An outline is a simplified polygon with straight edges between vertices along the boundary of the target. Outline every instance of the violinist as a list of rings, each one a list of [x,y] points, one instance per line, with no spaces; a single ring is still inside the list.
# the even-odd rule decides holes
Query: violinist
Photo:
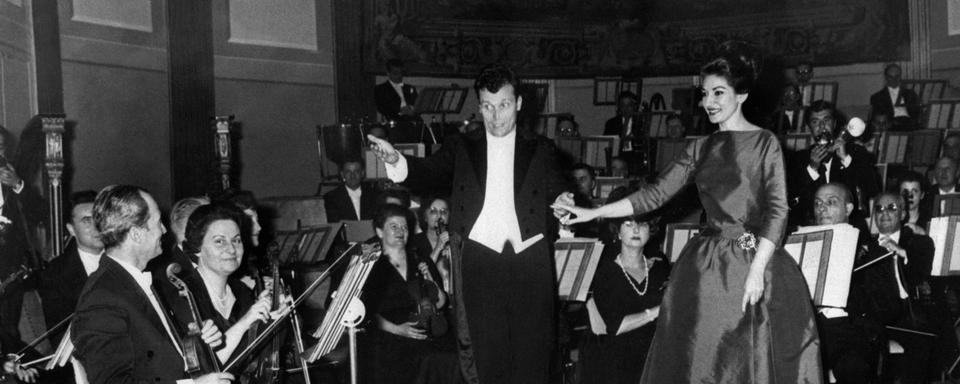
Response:
[[[190,216],[186,225],[183,247],[185,253],[197,257],[196,272],[184,275],[182,279],[194,297],[200,318],[211,319],[224,336],[224,346],[215,352],[220,362],[226,362],[240,346],[250,342],[249,328],[259,321],[268,321],[271,303],[270,290],[264,290],[258,297],[239,279],[230,275],[240,267],[244,252],[240,228],[245,213],[228,203],[214,203],[198,207]],[[179,329],[185,333],[193,317],[188,304],[182,296],[164,298],[171,308]]]
[[[397,205],[388,204],[382,207],[374,222],[374,228],[381,243],[383,254],[374,266],[365,286],[362,299],[373,322],[361,343],[361,361],[371,369],[365,369],[364,383],[454,383],[460,379],[454,344],[443,337],[446,331],[441,316],[435,316],[447,303],[446,295],[432,276],[436,276],[436,269],[428,261],[417,262],[417,257],[408,247],[409,231],[413,219],[409,210]]]
[[[449,246],[450,234],[446,228],[449,221],[449,212],[448,203],[444,198],[434,197],[426,200],[419,210],[420,223],[424,226],[423,231],[412,236],[410,243],[417,253],[419,260],[428,260],[436,266],[435,272],[439,274],[431,276],[446,293],[450,294],[450,267],[451,263]]]
[[[161,253],[161,237],[166,231],[157,204],[151,195],[139,187],[124,185],[113,185],[99,192],[94,204],[93,217],[105,248],[105,254],[97,271],[90,276],[80,296],[71,330],[71,337],[75,347],[74,356],[85,370],[89,383],[147,382],[170,383],[191,378],[187,375],[183,348],[174,324],[154,294],[150,272],[144,272],[147,262]],[[223,344],[223,336],[211,321],[204,321],[199,336],[203,343],[215,348]],[[226,383],[234,377],[227,373],[208,373],[194,376],[193,383]]]

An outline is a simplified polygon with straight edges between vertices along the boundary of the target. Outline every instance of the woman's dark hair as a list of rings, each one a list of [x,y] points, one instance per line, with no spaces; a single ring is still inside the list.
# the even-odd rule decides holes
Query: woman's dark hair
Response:
[[[245,215],[236,205],[226,202],[217,202],[211,204],[200,206],[191,214],[187,222],[185,230],[185,239],[183,244],[183,249],[186,254],[196,254],[200,251],[203,241],[203,239],[211,224],[216,221],[227,220],[233,221],[239,227],[242,225]]]
[[[399,205],[393,204],[384,204],[380,209],[377,215],[373,221],[373,226],[375,230],[380,229],[382,230],[387,220],[392,217],[403,217],[409,226],[413,223],[413,216],[410,210]]]
[[[417,217],[419,221],[424,227],[420,228],[423,230],[427,230],[426,226],[428,222],[426,218],[427,213],[431,205],[436,201],[440,200],[445,202],[448,206],[448,212],[449,210],[449,201],[447,198],[440,196],[430,196],[422,201],[421,205],[417,211]]]
[[[724,77],[737,94],[748,94],[753,88],[760,72],[760,59],[755,48],[747,43],[738,41],[726,41],[720,46],[718,57],[709,62],[702,67],[700,72],[701,78],[711,75]]]

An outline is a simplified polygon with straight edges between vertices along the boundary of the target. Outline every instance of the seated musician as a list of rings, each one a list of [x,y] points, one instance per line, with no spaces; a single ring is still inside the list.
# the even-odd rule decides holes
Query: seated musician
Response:
[[[599,336],[595,347],[584,350],[581,358],[582,366],[582,383],[635,383],[639,382],[655,328],[655,321],[659,314],[660,304],[670,267],[660,252],[645,252],[644,248],[650,238],[650,225],[644,217],[633,216],[614,220],[609,229],[616,231],[613,245],[604,248],[604,253],[599,262],[591,288],[598,312],[606,325],[607,335]]]
[[[430,312],[442,310],[447,303],[446,295],[435,282],[436,271],[428,260],[417,260],[416,254],[407,247],[412,218],[409,210],[400,206],[389,204],[382,207],[374,223],[376,233],[380,240],[383,254],[376,262],[365,285],[362,299],[372,322],[361,344],[362,360],[366,367],[363,383],[452,383],[458,381],[460,374],[457,362],[456,347],[443,320],[442,315],[430,316]]]
[[[596,170],[591,166],[584,163],[578,163],[571,166],[570,177],[573,183],[570,188],[574,191],[574,203],[580,207],[593,208],[597,206],[593,200],[596,183]],[[591,222],[579,223],[571,226],[570,228],[577,237],[590,238],[595,238],[599,236],[600,232],[599,224],[596,220]]]
[[[115,185],[106,188],[99,193],[93,207],[93,217],[105,248],[98,270],[90,276],[80,296],[71,330],[71,338],[75,346],[74,357],[85,368],[89,383],[146,382],[171,383],[193,377],[194,383],[225,383],[234,378],[228,373],[198,373],[188,376],[184,356],[184,351],[171,320],[151,289],[152,281],[150,274],[144,271],[147,262],[161,253],[161,238],[166,230],[161,221],[161,214],[153,197],[141,188],[123,185]],[[210,321],[204,321],[200,336],[205,344],[216,347],[222,344],[222,335]]]
[[[356,159],[354,160],[345,160],[340,167],[340,176],[343,184],[323,195],[324,205],[328,222],[333,223],[345,220],[372,220],[374,215],[377,193],[372,185],[366,185],[362,182],[366,176],[363,160]],[[320,193],[320,187],[318,187],[318,196]]]
[[[876,278],[875,292],[884,288],[890,309],[885,315],[884,324],[906,330],[933,332],[937,331],[937,323],[928,311],[931,307],[921,306],[919,300],[922,291],[929,297],[929,280],[934,251],[933,241],[927,236],[915,233],[908,227],[901,224],[906,215],[903,196],[893,193],[881,193],[875,201],[872,214],[879,232],[868,248],[866,263],[893,252],[892,256],[881,260],[855,273],[865,273]],[[934,365],[931,360],[931,351],[936,338],[907,331],[889,330],[886,335],[903,346],[905,352],[895,359],[891,358],[891,371],[899,383],[918,383],[927,382],[926,374]]]
[[[451,265],[449,244],[450,236],[447,226],[449,222],[449,207],[446,199],[439,197],[433,197],[425,200],[418,211],[420,222],[424,227],[422,231],[412,236],[410,243],[415,250],[421,260],[429,260],[435,265],[439,275],[433,276],[435,281],[439,283],[445,292],[449,294],[451,290],[450,272]]]
[[[846,308],[819,307],[816,319],[821,343],[821,352],[825,370],[831,370],[839,384],[866,383],[875,378],[876,367],[882,348],[886,348],[886,341],[884,337],[884,319],[891,317],[883,314],[900,309],[895,302],[898,297],[889,294],[889,289],[875,289],[875,279],[863,272],[854,272],[850,285]],[[828,183],[818,188],[814,196],[814,225],[829,225],[849,222],[849,217],[854,208],[851,192],[841,183]],[[871,242],[867,233],[861,230],[854,265],[861,264],[868,257],[865,249]]]
[[[21,366],[19,362],[9,356],[0,348],[4,353],[1,355],[4,356],[2,364],[2,370],[0,370],[0,382],[5,383],[15,383],[20,382],[29,383],[33,383],[37,381],[38,371],[36,368],[25,368]]]
[[[242,259],[242,264],[233,275],[241,280],[252,290],[260,279],[259,268],[267,266],[268,262],[262,258],[263,250],[260,243],[260,235],[262,228],[259,221],[258,204],[252,192],[247,190],[233,189],[228,189],[218,196],[216,200],[229,203],[240,209],[243,214],[242,219],[239,223],[244,243],[246,257]]]
[[[202,196],[195,197],[188,197],[178,200],[171,208],[169,216],[171,233],[173,233],[173,243],[165,247],[163,254],[148,263],[148,269],[153,272],[155,281],[166,281],[165,270],[162,266],[168,265],[172,262],[178,262],[185,271],[189,271],[194,269],[197,261],[195,255],[188,255],[184,253],[182,248],[185,237],[185,228],[189,217],[197,207],[204,205],[210,204],[209,198]]]
[[[787,84],[782,90],[780,100],[777,107],[769,118],[766,125],[767,129],[781,135],[789,133],[801,133],[806,123],[804,116],[805,112],[801,99],[802,95],[799,86],[795,84]]]
[[[221,202],[198,207],[189,218],[185,230],[184,253],[197,256],[196,273],[185,274],[182,279],[194,296],[201,319],[211,319],[224,335],[224,346],[215,352],[221,362],[226,362],[240,346],[249,342],[248,330],[258,321],[267,321],[272,303],[269,290],[264,290],[258,297],[238,279],[229,276],[240,267],[244,249],[240,228],[244,213],[229,203]],[[193,319],[187,300],[178,295],[173,297],[164,297],[164,300],[171,309],[179,329],[185,333]]]
[[[908,227],[914,233],[920,235],[926,235],[932,212],[932,201],[925,199],[926,193],[925,182],[924,177],[917,173],[911,171],[904,175],[899,184],[899,192],[906,202],[905,211],[907,216],[904,222],[904,226]]]

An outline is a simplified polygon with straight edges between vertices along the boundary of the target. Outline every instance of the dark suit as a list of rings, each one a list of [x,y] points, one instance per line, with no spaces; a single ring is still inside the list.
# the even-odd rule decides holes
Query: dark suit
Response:
[[[5,278],[19,269],[21,265],[33,265],[33,260],[29,229],[36,218],[29,215],[34,211],[29,208],[41,206],[39,198],[26,184],[19,194],[15,193],[12,188],[1,184],[4,202],[0,214],[10,221],[0,233],[0,279]],[[20,340],[20,334],[18,329],[23,299],[23,284],[17,283],[7,287],[0,301],[0,342],[14,351],[25,344]]]
[[[487,143],[485,130],[478,130],[459,137],[449,139],[437,153],[425,159],[407,158],[410,174],[404,183],[413,188],[440,188],[452,185],[449,230],[464,235],[462,270],[454,270],[454,280],[462,279],[462,287],[454,301],[463,305],[458,311],[465,311],[467,319],[459,318],[458,330],[469,331],[459,334],[461,345],[471,346],[476,360],[466,360],[462,353],[461,365],[469,382],[478,381],[471,373],[477,372],[482,383],[544,383],[547,379],[555,344],[554,333],[556,296],[552,250],[557,231],[557,223],[549,206],[563,188],[563,177],[558,165],[558,153],[554,144],[542,137],[524,130],[517,130],[513,174],[515,210],[523,240],[542,233],[544,238],[517,255],[509,243],[498,253],[468,238],[484,204],[487,158]]]
[[[385,81],[374,88],[376,106],[379,113],[387,120],[400,120],[401,100],[395,89],[389,81]],[[408,106],[413,107],[416,103],[418,94],[415,88],[405,83],[402,87],[404,98]]]
[[[328,222],[332,223],[345,220],[370,220],[374,218],[376,211],[376,191],[372,186],[361,184],[360,210],[360,217],[357,217],[353,204],[346,187],[342,185],[331,191],[323,195],[325,209]]]
[[[866,205],[869,200],[880,192],[879,178],[874,167],[876,162],[874,157],[861,146],[848,142],[846,146],[847,152],[851,157],[850,167],[844,167],[841,160],[834,155],[830,167],[830,181],[843,183],[853,195],[854,203],[854,211],[851,215],[850,223],[862,231],[866,231],[866,213],[860,209],[861,202]],[[810,222],[810,216],[813,211],[813,200],[817,189],[826,183],[826,178],[822,171],[817,180],[812,179],[807,169],[810,157],[810,148],[796,152],[787,177],[789,185],[788,191],[791,204],[790,222],[794,225],[802,225]],[[823,160],[825,164],[829,157]]]
[[[603,135],[611,135],[623,137],[625,133],[624,118],[618,115],[607,120],[604,127]],[[637,134],[640,128],[640,124],[639,120],[635,115],[631,128],[631,133],[635,135]]]
[[[89,279],[80,297],[75,317],[72,324],[72,339],[76,348],[74,356],[79,360],[85,369],[90,383],[138,383],[153,382],[172,383],[176,380],[185,378],[184,361],[165,330],[162,321],[142,289],[128,272],[117,262],[106,256],[101,258],[100,268]]]
[[[892,128],[896,130],[909,130],[918,129],[922,110],[921,102],[917,94],[913,91],[901,86],[898,94],[896,106],[901,106],[906,107],[909,117],[894,117],[894,104],[886,87],[870,96],[871,115],[881,113],[888,115],[892,120],[893,123]]]
[[[80,294],[88,277],[81,261],[76,242],[72,241],[61,256],[54,258],[40,275],[41,283],[38,292],[42,300],[45,320],[49,329],[72,314],[76,308]],[[64,327],[50,336],[51,344],[56,345],[67,329]]]

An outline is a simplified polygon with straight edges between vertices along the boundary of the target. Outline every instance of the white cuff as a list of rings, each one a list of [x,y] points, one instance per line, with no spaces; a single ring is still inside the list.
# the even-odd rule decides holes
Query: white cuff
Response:
[[[13,188],[12,189],[14,193],[19,194],[21,193],[25,186],[25,183],[23,179],[21,179],[19,183]]]
[[[841,159],[841,163],[844,168],[849,168],[849,167],[852,162],[852,157],[848,154],[843,158]]]
[[[821,177],[820,176],[819,172],[815,169],[808,165],[806,169],[808,173],[812,180],[817,180]]]
[[[407,162],[403,154],[398,153],[399,157],[397,163],[391,164],[384,162],[386,172],[387,176],[391,181],[396,182],[402,182],[407,178],[408,174],[408,167]]]

